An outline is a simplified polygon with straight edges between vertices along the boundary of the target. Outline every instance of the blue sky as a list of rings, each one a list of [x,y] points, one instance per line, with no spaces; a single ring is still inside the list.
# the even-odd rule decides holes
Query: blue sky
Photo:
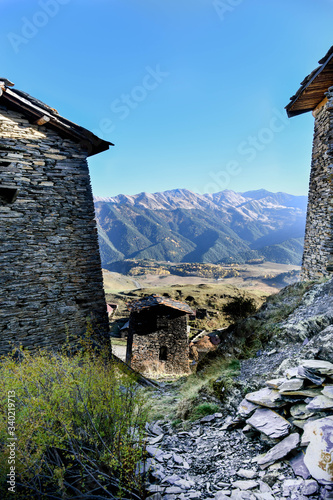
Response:
[[[309,113],[288,120],[284,108],[304,77],[317,66],[317,62],[333,43],[332,28],[333,0],[9,0],[1,0],[0,5],[0,23],[2,76],[12,80],[16,87],[44,101],[65,117],[91,130],[101,137],[115,143],[115,148],[89,159],[93,191],[96,196],[109,196],[185,188],[201,193],[228,189],[243,191],[262,188],[306,195],[308,188],[314,118]]]

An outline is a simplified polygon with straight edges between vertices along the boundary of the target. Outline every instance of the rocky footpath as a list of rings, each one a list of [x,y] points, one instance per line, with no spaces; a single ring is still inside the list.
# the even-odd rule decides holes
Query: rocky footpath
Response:
[[[229,395],[222,399],[220,412],[209,415],[181,429],[175,429],[170,422],[154,422],[147,427],[149,438],[147,449],[149,459],[140,467],[146,478],[149,500],[179,500],[196,499],[225,500],[229,499],[266,500],[284,499],[297,500],[320,500],[333,499],[333,279],[323,283],[310,284],[301,298],[294,291],[303,284],[282,291],[281,297],[267,303],[257,315],[226,336],[223,348],[223,355],[232,357],[238,349],[235,334],[244,326],[256,334],[256,324],[263,331],[263,326],[274,331],[263,349],[258,351],[253,358],[242,360],[239,374]],[[282,307],[290,313],[281,315],[279,311]]]
[[[268,380],[265,386],[258,391],[248,393],[238,406],[236,415],[232,418],[221,412],[209,415],[194,423],[188,431],[175,431],[169,423],[154,423],[147,426],[149,441],[147,448],[149,457],[141,472],[145,470],[148,481],[149,500],[171,500],[200,499],[223,500],[230,499],[265,500],[284,499],[333,499],[333,364],[325,361],[315,360],[305,360],[298,367],[287,369],[284,377]]]

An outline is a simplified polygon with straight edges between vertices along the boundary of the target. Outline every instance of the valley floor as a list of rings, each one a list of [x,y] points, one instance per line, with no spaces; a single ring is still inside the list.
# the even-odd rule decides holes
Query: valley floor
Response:
[[[278,290],[298,279],[298,274],[301,268],[299,266],[288,264],[281,264],[270,262],[265,262],[261,264],[244,264],[232,267],[237,271],[238,276],[220,279],[207,278],[199,276],[190,276],[164,275],[152,274],[133,276],[127,276],[117,273],[103,270],[104,286],[106,293],[114,293],[141,288],[161,287],[176,285],[216,284],[216,283],[233,285],[242,288],[247,289],[268,295],[278,292]],[[285,273],[291,277],[284,277]],[[225,269],[231,269],[227,265]]]

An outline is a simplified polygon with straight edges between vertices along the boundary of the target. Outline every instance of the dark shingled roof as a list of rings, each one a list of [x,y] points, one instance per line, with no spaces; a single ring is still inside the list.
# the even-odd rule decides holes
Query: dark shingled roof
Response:
[[[89,156],[99,153],[108,149],[113,145],[112,143],[101,139],[88,130],[59,115],[58,111],[39,100],[20,90],[11,88],[13,85],[9,80],[0,77],[0,104],[3,104],[9,108],[22,113],[33,124],[38,124],[38,120],[42,120],[43,125],[54,129],[62,136],[67,137],[81,144],[83,148],[87,150]]]
[[[290,99],[291,102],[285,108],[289,117],[295,116],[315,109],[318,104],[323,100],[329,87],[333,85],[333,45],[324,57],[319,62],[320,66],[314,70],[301,82],[301,86],[296,93]]]
[[[185,303],[168,298],[157,295],[153,294],[155,295],[148,296],[136,301],[131,302],[128,306],[128,309],[132,312],[136,312],[153,307],[161,305],[175,309],[183,312],[189,314],[195,314],[193,310]]]

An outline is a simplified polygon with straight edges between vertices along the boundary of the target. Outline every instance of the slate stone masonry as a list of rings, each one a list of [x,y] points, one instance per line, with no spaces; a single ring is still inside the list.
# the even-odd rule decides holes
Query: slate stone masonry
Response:
[[[333,87],[331,87],[327,93],[328,102],[319,109],[314,111],[315,119],[315,123],[309,191],[304,249],[302,267],[302,279],[315,279],[327,275],[333,271]]]
[[[103,339],[107,339],[108,323],[104,293],[91,187],[86,157],[87,153],[82,146],[68,138],[62,138],[52,127],[33,125],[21,114],[2,105],[0,109],[0,241],[1,282],[0,295],[0,353],[8,352],[12,341],[31,349],[38,347],[52,348],[60,345],[65,341],[67,334],[82,334],[86,329],[87,317],[91,317]]]

